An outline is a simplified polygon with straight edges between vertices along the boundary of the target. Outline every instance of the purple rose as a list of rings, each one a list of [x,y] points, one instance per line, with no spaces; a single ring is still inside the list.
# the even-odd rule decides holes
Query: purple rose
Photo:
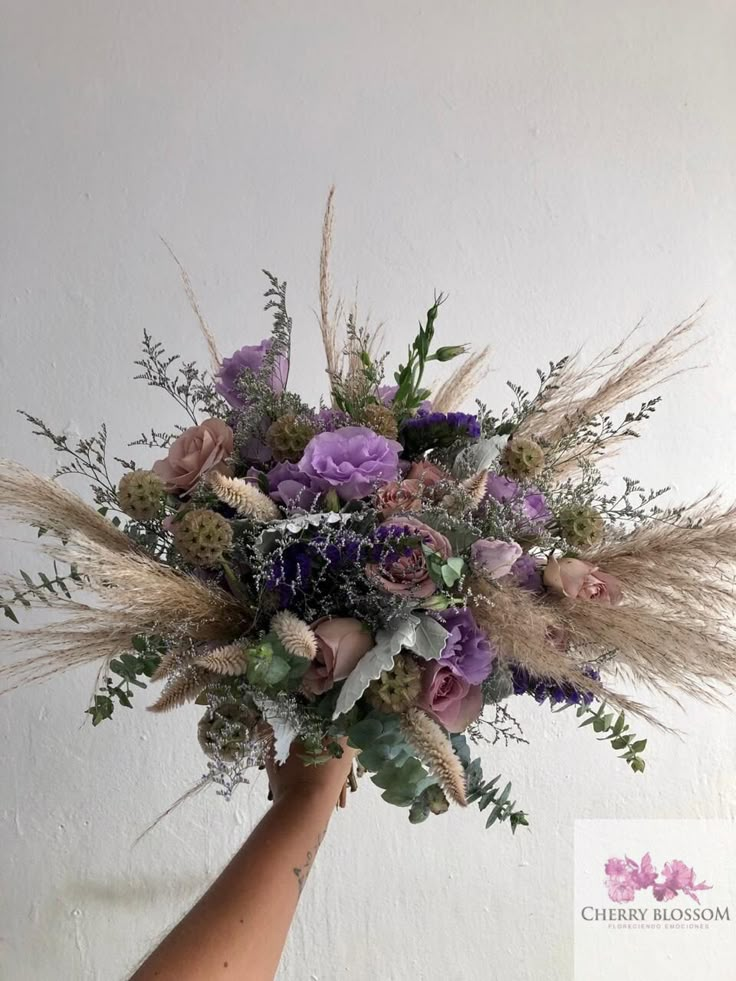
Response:
[[[444,647],[440,655],[439,662],[447,666],[456,675],[472,685],[480,684],[490,673],[495,654],[487,636],[478,626],[471,612],[466,608],[450,609],[438,616],[439,621],[447,628],[448,634]]]
[[[482,688],[478,685],[471,685],[465,680],[454,673],[448,665],[437,661],[429,661],[423,672],[422,687],[419,704],[450,732],[461,732],[480,715],[483,705]]]
[[[500,503],[517,503],[521,505],[521,511],[524,517],[530,525],[545,525],[552,517],[544,496],[537,488],[531,488],[525,492],[516,481],[498,474],[489,474],[486,485],[487,495]]]
[[[319,433],[310,440],[298,465],[303,472],[326,481],[334,488],[341,499],[347,501],[368,497],[382,484],[396,479],[399,472],[399,453],[402,449],[401,444],[383,437],[364,427],[350,426],[331,432]]]
[[[237,382],[246,369],[256,373],[261,370],[265,356],[271,348],[272,342],[270,338],[262,340],[259,345],[246,345],[234,353],[231,358],[224,358],[216,377],[215,387],[217,392],[224,397],[233,408],[242,408],[245,404],[245,400],[238,388]],[[289,361],[285,356],[279,356],[275,361],[269,384],[274,392],[284,391],[288,374]]]
[[[312,476],[301,471],[297,465],[289,462],[283,462],[276,465],[265,474],[268,485],[268,494],[274,500],[290,509],[299,508],[305,510],[310,509],[320,494],[329,490],[329,484],[324,480]],[[257,481],[262,472],[252,468],[246,476]]]
[[[501,540],[490,540],[480,539],[471,546],[470,554],[473,565],[492,580],[502,578],[510,573],[515,563],[523,554],[522,548],[515,542],[508,542]]]

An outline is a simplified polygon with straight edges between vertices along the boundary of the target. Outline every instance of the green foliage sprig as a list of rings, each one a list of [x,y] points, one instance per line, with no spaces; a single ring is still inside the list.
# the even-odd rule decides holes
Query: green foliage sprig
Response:
[[[484,781],[481,758],[470,759],[470,751],[465,736],[461,734],[452,735],[453,747],[464,768],[466,777],[466,795],[468,804],[477,803],[481,812],[492,806],[492,809],[486,821],[486,828],[491,827],[494,823],[508,821],[513,834],[519,826],[528,826],[528,818],[524,811],[514,809],[517,801],[511,799],[511,783],[507,782],[502,791],[498,786],[502,776],[498,775],[489,781]]]
[[[606,713],[606,703],[602,702],[595,712],[589,705],[579,705],[576,712],[578,718],[587,716],[579,727],[592,726],[594,732],[598,734],[601,741],[609,741],[612,748],[616,751],[623,750],[619,758],[625,760],[634,772],[643,772],[646,764],[640,755],[647,745],[647,739],[637,739],[636,735],[631,731],[622,711],[615,718],[615,713]]]
[[[112,717],[116,703],[127,708],[132,708],[133,686],[144,690],[148,685],[140,679],[141,675],[148,678],[152,677],[166,649],[164,641],[160,637],[137,635],[131,641],[133,651],[124,653],[118,658],[112,659],[109,664],[109,673],[99,691],[103,694],[95,694],[92,705],[85,712],[92,717],[92,723],[95,727],[103,721]]]
[[[433,304],[427,312],[425,325],[420,324],[418,332],[408,351],[406,364],[400,365],[394,377],[398,387],[393,402],[393,406],[398,418],[412,415],[424,400],[430,397],[431,392],[421,386],[426,364],[434,360],[444,362],[464,353],[466,349],[464,345],[441,347],[432,355],[431,347],[435,331],[435,324],[440,308],[446,297],[441,293],[436,296]]]
[[[23,590],[15,589],[10,597],[0,597],[0,605],[5,616],[16,624],[20,623],[13,607],[16,604],[29,609],[32,605],[31,598],[48,603],[47,593],[57,594],[57,590],[68,599],[71,599],[70,585],[79,585],[82,579],[75,566],[71,564],[69,572],[64,575],[60,575],[56,561],[54,564],[54,574],[53,579],[41,572],[36,574],[39,583],[34,582],[32,577],[21,569],[19,573],[27,588]]]

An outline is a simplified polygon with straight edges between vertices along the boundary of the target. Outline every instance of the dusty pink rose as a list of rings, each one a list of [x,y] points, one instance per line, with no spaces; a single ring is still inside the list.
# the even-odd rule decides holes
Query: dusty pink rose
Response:
[[[622,592],[619,580],[607,574],[592,564],[579,559],[569,557],[560,559],[550,557],[544,570],[543,577],[545,585],[552,591],[569,598],[590,600],[612,606],[619,605],[622,600]]]
[[[391,561],[384,561],[380,563],[371,563],[366,566],[366,573],[377,580],[380,586],[388,592],[410,598],[423,599],[432,595],[436,590],[436,586],[430,575],[425,555],[420,544],[401,549],[397,546],[398,555]],[[383,521],[379,528],[395,529],[397,533],[416,537],[445,560],[453,554],[449,541],[441,534],[422,522],[412,518],[400,516]]]
[[[303,678],[302,685],[305,692],[314,695],[320,694],[331,688],[335,682],[345,679],[353,670],[365,654],[375,645],[375,640],[369,630],[356,618],[336,618],[324,617],[312,623],[311,627],[317,637],[318,651]]]
[[[417,461],[412,464],[408,471],[407,476],[410,479],[419,481],[425,487],[431,487],[441,482],[446,481],[451,479],[451,475],[446,471],[435,464],[428,461]]]
[[[453,672],[449,666],[437,661],[430,661],[423,672],[422,687],[419,704],[432,715],[450,732],[463,732],[472,721],[478,718],[482,710],[483,702],[482,689],[480,685],[471,685],[464,679]]]
[[[168,492],[186,494],[192,491],[199,480],[206,474],[215,469],[223,469],[223,463],[233,452],[233,430],[220,419],[211,418],[198,425],[185,430],[171,445],[167,457],[154,463],[152,469],[163,481]]]
[[[490,540],[480,539],[471,546],[471,560],[474,566],[488,577],[493,580],[502,578],[510,574],[513,566],[523,553],[522,548],[515,542],[508,542],[501,540]]]
[[[377,490],[377,504],[383,516],[388,517],[398,512],[415,511],[421,509],[421,501],[422,485],[417,479],[407,479],[400,482],[390,482]]]

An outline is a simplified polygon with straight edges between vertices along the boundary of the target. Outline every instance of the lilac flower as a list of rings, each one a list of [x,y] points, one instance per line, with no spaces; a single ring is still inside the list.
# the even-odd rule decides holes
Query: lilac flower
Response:
[[[290,509],[299,508],[307,511],[312,506],[320,494],[329,490],[329,482],[303,472],[295,463],[283,462],[275,465],[265,476],[268,484],[268,494],[274,500]],[[252,469],[248,473],[247,477],[258,479],[261,475],[260,471]]]
[[[229,358],[224,358],[216,379],[215,387],[218,393],[223,396],[233,408],[242,408],[245,404],[245,400],[238,387],[238,380],[246,369],[256,374],[261,370],[265,356],[271,348],[272,343],[271,338],[263,339],[258,345],[247,345],[238,350]],[[287,357],[281,356],[275,359],[272,377],[268,382],[274,392],[282,392],[285,387],[289,363]]]
[[[478,626],[471,612],[465,608],[449,610],[438,616],[438,620],[448,629],[448,636],[438,662],[447,666],[457,676],[472,685],[479,684],[489,676],[496,653],[487,636]]]
[[[310,440],[298,465],[304,473],[324,480],[335,489],[339,497],[346,501],[355,500],[370,496],[379,485],[397,478],[399,471],[399,454],[401,447],[399,443],[385,438],[364,427],[350,426],[331,432],[319,433]]]
[[[487,495],[500,503],[519,503],[523,516],[531,526],[545,526],[552,516],[544,496],[538,489],[532,487],[525,492],[517,482],[499,474],[489,474],[487,481]]]

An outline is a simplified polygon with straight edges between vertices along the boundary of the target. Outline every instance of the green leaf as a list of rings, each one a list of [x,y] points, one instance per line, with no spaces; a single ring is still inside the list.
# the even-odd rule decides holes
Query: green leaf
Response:
[[[644,772],[646,764],[645,760],[638,757],[630,762],[631,769],[635,772]]]
[[[96,695],[92,706],[86,710],[86,714],[90,714],[92,718],[92,725],[96,726],[106,719],[112,716],[114,709],[114,704],[111,698],[105,695]]]
[[[20,574],[27,586],[33,590],[37,589],[28,573],[20,569]]]
[[[630,749],[633,753],[638,754],[642,752],[646,747],[647,743],[647,739],[643,739],[635,742],[631,744]]]
[[[12,621],[17,624],[19,624],[19,621],[15,613],[11,607],[6,604],[3,608],[4,615]]]
[[[250,683],[258,687],[273,687],[288,676],[291,667],[289,663],[278,655],[273,655],[269,657],[255,657],[250,661],[247,672],[247,676]]]
[[[382,735],[383,729],[382,723],[378,719],[372,718],[366,718],[350,727],[347,734],[350,745],[355,748],[360,749],[366,749]]]

